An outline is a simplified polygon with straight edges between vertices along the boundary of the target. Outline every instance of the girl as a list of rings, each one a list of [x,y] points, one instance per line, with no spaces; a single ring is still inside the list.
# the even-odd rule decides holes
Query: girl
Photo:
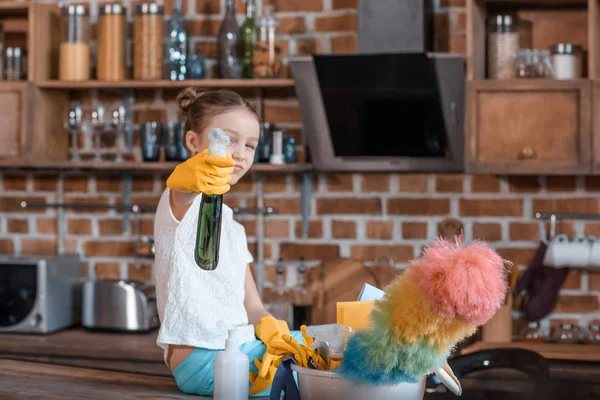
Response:
[[[252,107],[236,93],[228,90],[220,90],[201,92],[188,88],[178,96],[177,101],[186,117],[184,143],[190,158],[177,166],[169,177],[157,208],[154,225],[156,250],[155,261],[155,277],[158,310],[161,324],[156,343],[164,350],[165,362],[172,372],[178,386],[184,393],[213,396],[213,363],[216,356],[224,347],[228,329],[237,328],[242,350],[248,355],[250,362],[250,395],[268,396],[275,369],[263,367],[264,372],[256,376],[267,345],[290,331],[286,322],[277,320],[267,312],[259,296],[249,265],[254,260],[248,249],[244,227],[234,220],[231,208],[223,205],[219,263],[214,271],[204,271],[196,265],[193,257],[201,194],[225,194],[252,166],[260,132],[259,119]],[[208,155],[208,133],[211,128],[221,128],[231,139],[226,158]],[[295,331],[292,336],[300,341],[302,335]]]

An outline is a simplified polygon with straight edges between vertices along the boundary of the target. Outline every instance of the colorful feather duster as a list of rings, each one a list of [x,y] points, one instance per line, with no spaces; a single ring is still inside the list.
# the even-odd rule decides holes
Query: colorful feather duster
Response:
[[[443,367],[451,351],[459,341],[475,333],[477,327],[492,318],[502,304],[507,292],[505,260],[483,242],[463,243],[461,237],[453,240],[440,239],[425,248],[422,257],[412,261],[406,271],[400,275],[386,288],[384,297],[376,303],[370,315],[370,325],[368,329],[357,331],[348,341],[342,364],[335,371],[346,379],[365,384],[395,384],[403,382],[417,382],[427,375]]]

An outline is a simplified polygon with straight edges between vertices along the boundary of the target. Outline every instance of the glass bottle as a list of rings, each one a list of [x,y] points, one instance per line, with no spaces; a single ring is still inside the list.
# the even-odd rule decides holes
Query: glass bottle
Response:
[[[492,79],[510,79],[514,78],[516,74],[515,67],[515,56],[519,48],[519,31],[516,19],[513,15],[507,14],[500,14],[492,16],[489,20],[488,29],[488,57],[487,61],[488,73],[488,77]]]
[[[580,339],[579,328],[570,323],[563,323],[560,327],[555,333],[553,338],[555,343],[563,343],[574,344],[579,343]]]
[[[141,3],[136,8],[136,13],[134,19],[134,37],[135,43],[134,50],[134,79],[146,80],[161,79],[163,75],[162,71],[163,49],[162,41],[163,37],[163,26],[164,14],[163,7],[155,3]]]
[[[253,54],[253,66],[255,78],[278,78],[281,71],[282,58],[281,49],[276,40],[277,29],[280,22],[274,15],[274,9],[272,5],[264,6],[264,15],[257,19],[257,40]]]
[[[527,326],[521,332],[520,337],[522,341],[531,342],[545,342],[545,336],[543,331],[538,321],[530,321]]]
[[[64,34],[59,49],[59,80],[90,80],[90,32],[89,13],[87,8],[82,5],[68,5],[63,10],[62,17]]]
[[[271,302],[271,314],[277,319],[287,321],[289,325],[290,313],[290,304],[285,284],[285,279],[284,275],[285,271],[283,264],[283,260],[279,258],[276,273],[276,279]]]
[[[246,18],[241,28],[242,53],[243,57],[243,78],[250,79],[254,78],[253,67],[253,55],[255,42],[257,38],[257,32],[255,24],[255,8],[256,10],[255,0],[246,0]]]
[[[185,18],[183,13],[182,0],[174,0],[174,9],[166,29],[166,64],[165,69],[168,80],[185,80],[187,76],[187,63],[188,41],[188,34],[185,25]]]
[[[226,0],[226,11],[218,35],[218,60],[220,77],[227,79],[238,79],[242,77],[242,73],[243,65],[241,57],[241,50],[240,29],[235,18],[235,0]]]
[[[587,344],[600,345],[600,323],[591,323],[590,325],[589,323],[588,331],[585,338],[584,343],[585,344]]]
[[[300,258],[300,264],[298,270],[298,278],[297,283],[292,292],[293,325],[293,330],[299,330],[302,325],[311,326],[311,315],[312,297],[305,274],[306,272],[306,268],[304,262],[304,258]]]

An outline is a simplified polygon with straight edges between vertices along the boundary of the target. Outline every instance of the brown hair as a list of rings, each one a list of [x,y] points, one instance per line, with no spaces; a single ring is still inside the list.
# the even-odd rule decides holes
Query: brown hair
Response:
[[[226,89],[212,90],[200,90],[190,87],[182,91],[176,98],[180,108],[185,115],[184,138],[184,146],[187,148],[185,141],[185,132],[192,131],[201,134],[212,117],[237,109],[242,109],[247,111],[254,115],[259,122],[260,120],[256,112],[249,103],[245,100],[237,93],[231,90]]]

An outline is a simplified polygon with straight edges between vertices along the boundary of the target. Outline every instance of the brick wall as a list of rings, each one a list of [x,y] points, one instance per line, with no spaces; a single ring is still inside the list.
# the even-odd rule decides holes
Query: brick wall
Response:
[[[391,255],[399,268],[405,266],[408,260],[419,254],[423,245],[435,238],[439,222],[449,217],[457,218],[464,224],[466,240],[478,238],[487,240],[498,249],[502,256],[524,267],[530,260],[539,241],[538,227],[532,216],[535,211],[600,212],[600,179],[565,177],[522,177],[414,174],[330,174],[314,177],[309,239],[301,239],[300,230],[301,222],[298,178],[292,175],[267,177],[265,188],[265,204],[278,208],[279,214],[267,217],[265,255],[268,260],[268,279],[273,279],[276,260],[280,257],[292,261],[301,256],[311,260],[335,257],[353,257],[370,264],[379,256]],[[57,175],[0,173],[0,253],[53,254],[56,250],[56,209],[21,211],[20,200],[56,201]],[[66,250],[81,252],[85,257],[84,272],[93,277],[146,279],[151,276],[151,265],[132,257],[133,226],[123,227],[121,215],[114,211],[69,211],[65,213],[67,220]],[[284,46],[290,54],[352,51],[356,45],[356,0],[273,0],[282,21]],[[565,284],[553,318],[572,318],[584,323],[600,316],[600,274],[572,272]],[[191,0],[186,2],[187,17],[196,47],[210,57],[215,53],[215,34],[224,11],[223,0]],[[73,175],[64,180],[65,201],[115,204],[121,201],[120,178],[100,175]],[[438,0],[436,6],[436,48],[440,51],[464,51],[465,0]],[[302,142],[302,133],[297,102],[289,91],[267,91],[265,119],[287,128]],[[177,117],[173,101],[176,91],[138,91],[136,95],[136,123],[150,119],[165,121]],[[166,181],[165,175],[134,177],[132,202],[155,206]],[[237,184],[225,198],[230,206],[256,206],[256,185],[250,177]],[[578,232],[600,236],[600,223],[565,223],[560,226],[561,231],[571,234]],[[246,227],[251,249],[256,254],[256,220],[245,215],[239,219]],[[84,103],[117,100],[109,94],[91,92],[79,96]],[[146,213],[141,216],[141,234],[152,235],[153,213]],[[244,10],[239,0],[238,13]]]

